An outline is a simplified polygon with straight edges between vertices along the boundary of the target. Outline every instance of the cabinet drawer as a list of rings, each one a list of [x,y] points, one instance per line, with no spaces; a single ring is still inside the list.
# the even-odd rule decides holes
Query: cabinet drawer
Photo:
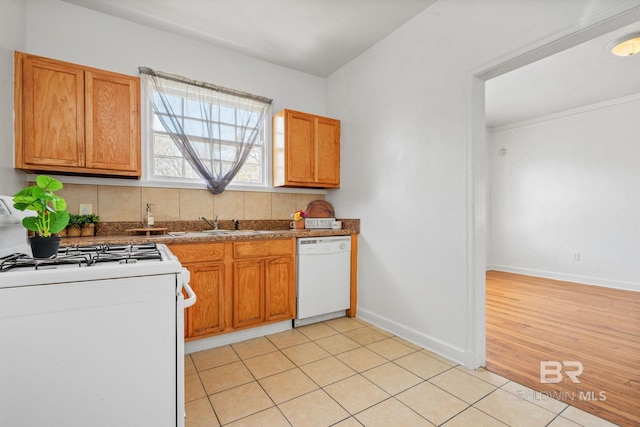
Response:
[[[233,245],[233,253],[234,259],[238,259],[273,256],[286,255],[293,255],[295,252],[295,239],[288,239],[286,240],[272,240],[256,241],[234,242]]]
[[[177,256],[181,263],[191,263],[224,260],[225,254],[224,243],[186,243],[182,244],[172,244],[168,246],[172,253]]]

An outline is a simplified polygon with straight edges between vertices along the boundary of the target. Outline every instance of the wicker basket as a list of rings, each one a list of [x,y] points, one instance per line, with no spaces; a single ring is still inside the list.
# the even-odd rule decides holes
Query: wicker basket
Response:
[[[80,237],[81,235],[81,228],[78,226],[69,226],[66,228],[67,232],[67,237]]]
[[[81,227],[81,236],[84,237],[90,237],[95,236],[95,224],[93,223],[89,223],[91,224],[86,224]]]

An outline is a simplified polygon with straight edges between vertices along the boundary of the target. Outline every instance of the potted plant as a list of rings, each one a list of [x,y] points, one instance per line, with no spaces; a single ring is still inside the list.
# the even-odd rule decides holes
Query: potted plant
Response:
[[[41,175],[36,178],[36,185],[26,187],[13,196],[14,208],[23,211],[27,210],[34,211],[37,215],[25,217],[22,221],[23,226],[36,234],[29,239],[34,258],[48,258],[57,254],[61,236],[53,236],[64,229],[69,221],[69,214],[66,210],[66,201],[53,193],[63,188],[63,184],[59,181],[48,176]]]
[[[67,231],[67,237],[79,237],[81,234],[81,225],[82,221],[81,219],[81,215],[69,214],[69,221],[66,229]]]
[[[95,226],[99,221],[99,217],[94,214],[86,214],[81,216],[81,236],[88,237],[95,236]]]
[[[291,216],[293,220],[290,225],[290,228],[295,229],[304,229],[305,227],[305,223],[304,219],[307,217],[307,213],[303,210],[296,210]]]

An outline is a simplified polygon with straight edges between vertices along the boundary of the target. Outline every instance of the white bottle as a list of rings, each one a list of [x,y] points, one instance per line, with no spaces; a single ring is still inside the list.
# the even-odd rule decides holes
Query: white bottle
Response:
[[[146,216],[144,220],[144,227],[146,228],[150,228],[154,227],[154,218],[151,212],[151,205],[153,204],[147,203],[146,206]]]

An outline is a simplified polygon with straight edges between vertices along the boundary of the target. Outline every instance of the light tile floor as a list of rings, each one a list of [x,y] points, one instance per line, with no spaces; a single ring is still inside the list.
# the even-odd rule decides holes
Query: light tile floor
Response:
[[[338,427],[503,426],[549,427],[609,426],[613,424],[482,369],[472,371],[357,319],[339,318],[251,340],[195,353],[185,356],[187,427],[215,426],[280,427],[307,427],[334,426]]]

